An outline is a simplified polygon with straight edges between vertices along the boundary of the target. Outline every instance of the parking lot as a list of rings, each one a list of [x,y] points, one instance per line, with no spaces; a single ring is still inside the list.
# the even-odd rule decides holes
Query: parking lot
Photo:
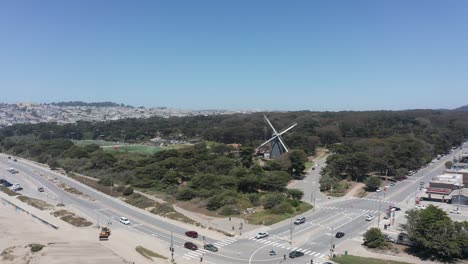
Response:
[[[40,199],[53,204],[56,204],[60,202],[60,199],[58,198],[45,187],[43,192],[39,192],[38,188],[43,186],[33,179],[31,177],[15,167],[15,161],[8,159],[9,166],[0,166],[0,185],[10,188],[15,184],[19,184],[23,189],[16,192],[32,198]],[[10,172],[12,167],[17,172],[15,173]]]

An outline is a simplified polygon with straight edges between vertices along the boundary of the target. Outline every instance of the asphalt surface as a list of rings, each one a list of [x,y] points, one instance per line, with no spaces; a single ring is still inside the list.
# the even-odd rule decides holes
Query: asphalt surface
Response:
[[[183,234],[188,230],[187,224],[182,224],[157,216],[138,208],[129,205],[115,198],[106,195],[63,175],[44,168],[31,162],[20,159],[16,162],[8,159],[6,155],[0,155],[0,178],[4,177],[12,183],[20,183],[24,189],[21,193],[31,197],[46,200],[53,203],[62,202],[83,214],[101,225],[111,225],[114,230],[121,228],[129,228],[135,231],[155,238],[167,243],[169,249],[171,239],[175,249],[174,254],[175,260],[183,258],[188,261],[199,262],[203,257],[203,263],[308,263],[312,260],[316,263],[321,263],[327,260],[332,244],[338,249],[341,242],[347,239],[360,239],[367,228],[378,225],[378,218],[379,208],[382,216],[384,210],[390,206],[398,206],[405,210],[413,208],[421,180],[427,183],[433,176],[443,173],[444,163],[460,153],[460,149],[431,164],[406,180],[398,183],[384,192],[372,194],[365,198],[348,198],[328,200],[324,195],[316,191],[318,187],[318,169],[308,180],[307,194],[313,199],[314,194],[318,209],[304,214],[307,220],[304,224],[294,225],[290,219],[269,227],[265,227],[246,233],[239,237],[216,239],[208,235],[200,234],[197,239],[189,238]],[[64,191],[46,178],[54,178],[96,199],[94,200],[85,199]],[[202,249],[203,243],[212,243],[218,247],[219,251],[215,253]],[[198,245],[199,249],[194,251],[183,248],[185,241],[192,241]],[[291,260],[287,255],[294,250],[303,252],[304,256]],[[132,223],[128,226],[118,223],[119,216],[127,216]],[[255,233],[265,231],[269,233],[268,237],[261,239],[254,239]],[[13,175],[5,170],[11,167],[16,168],[20,172]],[[367,214],[373,214],[376,218],[370,222],[365,220]],[[346,233],[343,238],[334,238],[337,231]],[[39,186],[44,187],[45,192],[40,193],[36,190]],[[276,255],[270,256],[271,249],[275,251]],[[379,225],[383,225],[384,221],[381,216]]]

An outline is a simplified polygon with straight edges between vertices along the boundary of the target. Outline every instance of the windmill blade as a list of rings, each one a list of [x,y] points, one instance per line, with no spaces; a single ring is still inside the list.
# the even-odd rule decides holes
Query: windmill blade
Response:
[[[289,151],[285,144],[284,143],[281,137],[281,136],[278,135],[277,137],[287,153]]]
[[[264,114],[264,119],[265,119],[272,129],[275,135],[278,135],[277,131],[275,129],[271,123],[265,115]]]
[[[296,123],[294,124],[290,127],[286,129],[279,133],[279,135],[281,135],[285,133],[290,130],[298,124]]]
[[[277,136],[276,135],[274,136],[268,140],[266,141],[257,148],[260,148],[267,144],[276,138]]]

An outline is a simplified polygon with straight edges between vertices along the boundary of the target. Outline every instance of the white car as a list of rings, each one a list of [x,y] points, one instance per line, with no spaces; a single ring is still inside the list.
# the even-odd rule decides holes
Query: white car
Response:
[[[127,225],[131,224],[129,223],[131,222],[127,219],[129,218],[124,217],[120,217],[120,223]]]
[[[372,221],[375,217],[376,216],[370,214],[366,216],[366,221]]]
[[[379,187],[376,191],[377,192],[381,192],[382,191]]]
[[[266,232],[260,232],[254,237],[257,239],[259,239],[264,238],[269,236],[270,235]]]
[[[458,209],[460,208],[456,208],[452,210],[451,213],[456,214],[461,214],[460,210]]]
[[[427,208],[423,205],[419,204],[415,206],[415,209],[425,209]]]

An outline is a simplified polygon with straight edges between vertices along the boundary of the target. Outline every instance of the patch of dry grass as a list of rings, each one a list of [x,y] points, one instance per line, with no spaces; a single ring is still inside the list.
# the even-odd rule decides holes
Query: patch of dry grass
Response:
[[[54,206],[42,200],[36,199],[21,195],[16,198],[25,203],[41,210],[45,210],[52,209]]]
[[[152,260],[152,256],[153,257],[164,259],[167,259],[167,257],[161,255],[148,249],[141,246],[137,246],[135,249],[136,251],[146,258]]]
[[[89,221],[84,218],[66,210],[62,209],[61,210],[55,211],[51,214],[57,217],[66,222],[78,227],[84,227],[91,226],[92,222]]]

